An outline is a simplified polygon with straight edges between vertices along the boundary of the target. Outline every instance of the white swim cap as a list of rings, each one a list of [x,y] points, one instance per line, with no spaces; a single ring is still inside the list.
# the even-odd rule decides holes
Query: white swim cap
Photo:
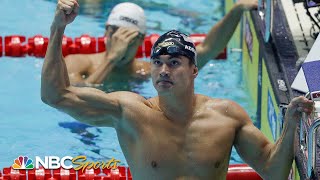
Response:
[[[107,25],[113,25],[121,27],[137,28],[136,29],[143,34],[147,33],[146,32],[146,18],[144,12],[144,10],[139,6],[133,3],[127,2],[123,3],[121,3],[115,6],[112,10],[109,16],[107,21]]]

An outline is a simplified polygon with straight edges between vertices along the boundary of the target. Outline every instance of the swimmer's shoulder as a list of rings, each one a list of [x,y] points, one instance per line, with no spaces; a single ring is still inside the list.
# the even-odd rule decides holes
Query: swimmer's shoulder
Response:
[[[225,115],[225,116],[234,120],[240,124],[238,125],[243,125],[248,123],[252,123],[249,116],[246,111],[241,105],[234,101],[227,99],[222,99],[218,102],[220,102],[220,112]]]
[[[198,98],[200,98],[202,100],[203,104],[203,106],[208,107],[214,111],[226,117],[231,118],[237,121],[241,122],[246,123],[249,118],[248,119],[248,115],[244,108],[243,108],[236,102],[229,99],[214,98],[202,95],[199,95]]]
[[[81,63],[86,62],[91,63],[103,60],[104,56],[105,56],[105,52],[99,52],[101,53],[85,54],[71,54],[66,56],[65,59],[67,61],[72,61],[70,62],[74,61],[74,63],[79,63],[80,60]]]
[[[127,91],[119,91],[115,92],[109,93],[109,95],[116,96],[117,96],[120,101],[121,104],[124,105],[132,107],[142,106],[149,107],[151,106],[150,102],[147,99],[140,95],[139,94]]]
[[[196,98],[197,102],[203,104],[203,105],[207,105],[208,103],[212,105],[220,106],[223,101],[225,101],[225,99],[223,99],[211,97],[204,95],[200,94],[196,94]]]
[[[103,63],[106,53],[105,51],[103,52],[91,54],[88,54],[84,56],[83,57],[88,60],[91,61],[92,64],[97,64],[95,63],[101,64],[102,61]]]
[[[151,66],[150,67],[150,62],[140,59],[135,59],[135,68],[136,70],[140,69],[144,69],[144,71],[148,74],[150,74]]]

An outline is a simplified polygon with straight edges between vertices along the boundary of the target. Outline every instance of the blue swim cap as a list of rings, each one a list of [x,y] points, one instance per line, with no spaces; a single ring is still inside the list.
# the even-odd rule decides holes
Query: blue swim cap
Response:
[[[157,58],[161,55],[182,55],[187,57],[192,60],[193,64],[197,65],[197,61],[196,57],[197,55],[196,51],[195,46],[191,38],[185,34],[182,33],[176,30],[171,30],[160,36],[153,46],[152,49],[151,53],[151,57],[152,59]]]

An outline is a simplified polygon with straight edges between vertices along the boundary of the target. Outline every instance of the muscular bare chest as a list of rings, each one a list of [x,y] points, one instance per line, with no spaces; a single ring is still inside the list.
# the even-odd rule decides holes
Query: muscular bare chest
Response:
[[[148,123],[144,125],[138,140],[135,144],[133,153],[129,153],[130,159],[133,166],[142,168],[151,175],[151,174],[155,175],[164,174],[161,172],[166,172],[167,178],[181,176],[183,175],[209,178],[207,177],[224,176],[222,169],[226,170],[228,165],[230,153],[234,138],[235,132],[235,127],[232,121],[222,116],[203,113],[200,113],[192,119],[188,125],[178,125],[163,118],[160,114],[153,116]],[[207,118],[208,117],[215,117],[215,119]]]

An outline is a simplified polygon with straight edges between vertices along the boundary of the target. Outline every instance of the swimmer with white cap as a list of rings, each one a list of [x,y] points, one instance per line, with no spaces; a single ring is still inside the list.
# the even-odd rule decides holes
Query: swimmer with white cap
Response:
[[[75,55],[70,55],[65,58],[71,83],[75,85],[77,84],[85,85],[106,83],[113,82],[115,79],[123,82],[127,82],[136,79],[143,80],[148,79],[150,72],[150,63],[142,60],[136,59],[135,55],[138,48],[143,42],[147,30],[146,27],[146,17],[142,8],[134,3],[127,2],[116,5],[112,10],[106,22],[106,30],[105,34],[107,38],[106,47],[107,51],[101,53],[86,55],[81,54]],[[244,11],[254,9],[257,7],[257,0],[239,0],[223,19],[211,28],[206,37],[203,43],[198,44],[196,48],[198,62],[197,67],[200,69],[210,60],[215,57],[226,47],[228,42],[237,26]],[[67,4],[76,0],[63,0]]]
[[[146,32],[146,19],[143,8],[133,3],[125,2],[117,5],[112,9],[106,22],[106,29],[105,33],[106,41],[106,49],[107,51],[100,53],[86,55],[82,54],[70,55],[65,58],[71,83],[77,85],[82,85],[99,84],[107,80],[115,79],[126,81],[132,77],[135,79],[146,79],[150,71],[150,66],[149,62],[135,59],[135,57],[138,47],[143,43]]]
[[[187,36],[177,31],[170,31],[161,36],[152,48],[151,67],[151,77],[158,96],[147,99],[138,94],[126,91],[121,91],[106,93],[96,88],[71,86],[63,58],[61,45],[65,27],[74,19],[79,7],[76,2],[72,8],[59,2],[51,28],[51,36],[43,66],[41,78],[41,100],[47,104],[70,115],[79,121],[94,126],[111,127],[116,130],[118,139],[125,157],[128,163],[134,180],[180,180],[184,179],[203,180],[226,180],[231,151],[234,146],[244,161],[254,168],[263,179],[278,180],[287,179],[290,171],[294,156],[294,141],[297,125],[301,118],[303,113],[311,114],[314,108],[313,102],[303,97],[294,98],[288,106],[284,120],[284,125],[281,137],[276,143],[270,142],[254,125],[245,110],[238,104],[230,100],[213,98],[194,93],[194,81],[198,74],[198,55],[193,44]]]

